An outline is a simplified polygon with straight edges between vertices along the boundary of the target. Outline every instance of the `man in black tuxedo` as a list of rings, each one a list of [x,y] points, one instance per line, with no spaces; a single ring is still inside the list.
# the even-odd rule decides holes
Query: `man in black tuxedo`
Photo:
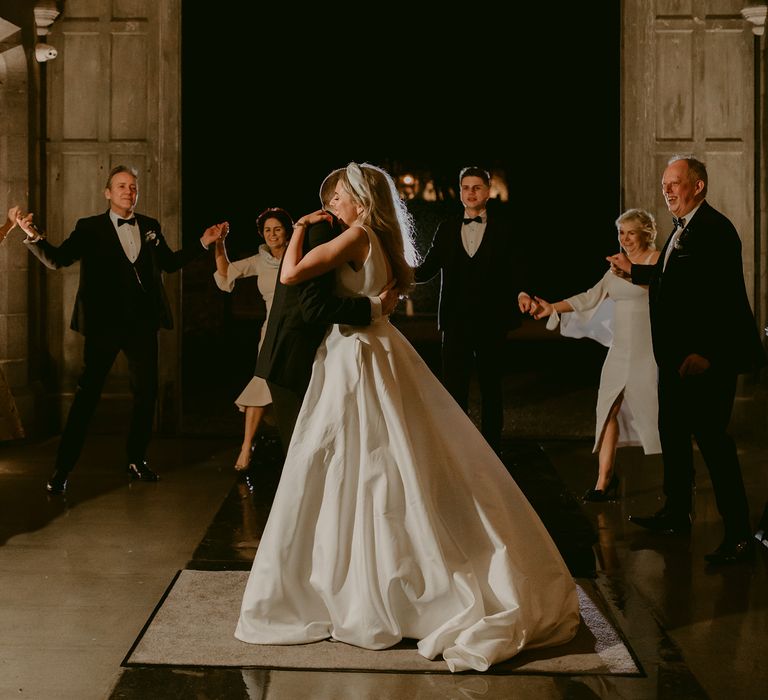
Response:
[[[54,472],[45,487],[50,494],[63,494],[67,487],[67,479],[81,453],[88,426],[97,406],[105,380],[119,352],[126,354],[134,401],[126,445],[127,469],[133,479],[157,482],[158,476],[146,463],[146,450],[151,436],[158,385],[157,334],[159,328],[172,328],[171,311],[163,284],[162,272],[175,272],[222,234],[219,227],[210,227],[200,239],[201,245],[187,250],[171,251],[164,238],[158,220],[134,212],[138,196],[137,171],[120,164],[110,172],[104,193],[110,205],[105,213],[77,220],[74,231],[58,247],[52,244],[25,218],[17,221],[27,234],[26,243],[31,253],[52,270],[80,262],[79,284],[70,327],[85,336],[83,368],[59,445]]]
[[[397,295],[385,291],[378,297],[343,298],[335,295],[335,273],[332,271],[297,285],[286,285],[280,282],[279,272],[263,343],[258,355],[255,373],[267,381],[273,401],[273,409],[284,451],[287,450],[310,378],[316,352],[331,324],[366,326],[383,314],[391,314],[397,303]],[[304,239],[304,253],[332,239],[341,232],[340,223],[334,216],[332,223],[324,220],[309,226]],[[340,170],[334,170],[322,183],[320,193],[321,200],[325,206],[332,198]],[[306,225],[300,218],[293,227]]]
[[[608,258],[612,265],[631,275],[632,283],[648,285],[654,355],[658,366],[659,425],[664,466],[665,506],[652,516],[629,516],[632,522],[655,532],[690,532],[694,469],[691,437],[695,438],[708,470],[724,528],[723,542],[704,558],[716,565],[749,559],[754,550],[746,495],[735,443],[727,431],[735,395],[738,374],[754,371],[767,361],[748,300],[743,274],[740,237],[730,220],[706,202],[708,179],[705,164],[690,156],[675,156],[669,161],[662,178],[663,195],[676,225],[655,265],[630,265],[623,253]]]
[[[442,382],[460,406],[467,412],[471,372],[476,367],[481,397],[481,432],[491,447],[499,454],[503,427],[503,380],[505,343],[508,331],[521,325],[521,315],[516,297],[509,292],[510,288],[524,288],[521,266],[512,249],[513,242],[510,227],[486,208],[490,197],[490,175],[484,168],[472,166],[462,169],[459,178],[461,202],[464,206],[464,214],[447,219],[439,224],[423,262],[415,270],[416,283],[427,282],[440,272],[441,280],[438,314],[438,327],[442,336]]]

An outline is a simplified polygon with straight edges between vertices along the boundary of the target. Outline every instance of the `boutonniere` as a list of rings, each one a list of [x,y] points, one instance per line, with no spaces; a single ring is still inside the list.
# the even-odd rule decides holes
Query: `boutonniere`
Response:
[[[159,240],[155,231],[151,230],[145,234],[144,239],[145,244],[149,244],[153,242],[156,247],[159,243]]]
[[[675,250],[680,251],[684,250],[688,243],[690,234],[688,228],[685,228],[680,234],[674,242],[673,246]]]

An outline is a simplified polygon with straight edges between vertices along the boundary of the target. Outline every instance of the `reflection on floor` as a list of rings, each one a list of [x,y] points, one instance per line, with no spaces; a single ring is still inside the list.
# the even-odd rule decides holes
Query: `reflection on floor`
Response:
[[[528,676],[331,673],[201,668],[121,667],[123,660],[179,568],[249,568],[279,475],[270,434],[265,433],[250,488],[231,470],[239,447],[240,419],[227,396],[207,395],[213,405],[231,411],[229,422],[217,415],[214,429],[204,430],[204,414],[186,436],[155,439],[150,457],[162,480],[156,484],[130,483],[123,471],[121,435],[91,435],[65,499],[48,497],[43,490],[58,440],[0,444],[0,698],[34,698],[38,700],[137,700],[173,698],[295,700],[486,699],[623,698],[629,700],[750,699],[761,697],[768,686],[768,548],[761,547],[753,564],[708,569],[702,555],[717,546],[722,532],[707,473],[697,454],[696,520],[690,536],[650,536],[627,521],[630,513],[651,513],[660,505],[660,460],[631,447],[619,451],[620,498],[604,504],[581,504],[576,497],[595,484],[596,458],[591,453],[595,390],[600,362],[586,351],[580,365],[573,345],[532,343],[510,349],[519,361],[509,375],[507,434],[520,450],[508,466],[561,545],[572,568],[590,567],[612,615],[645,674],[638,678],[607,676]],[[748,386],[736,406],[733,423],[755,526],[768,498],[768,446],[764,390]]]

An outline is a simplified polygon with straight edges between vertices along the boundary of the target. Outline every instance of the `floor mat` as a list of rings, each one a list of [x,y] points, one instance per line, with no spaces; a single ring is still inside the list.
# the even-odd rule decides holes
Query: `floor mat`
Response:
[[[148,665],[196,666],[415,673],[450,673],[442,660],[429,661],[417,653],[414,640],[407,640],[388,650],[370,651],[338,642],[326,641],[303,645],[281,646],[244,644],[233,636],[248,575],[246,571],[201,571],[185,569],[178,574],[125,659],[123,666]],[[566,644],[546,649],[526,651],[508,661],[495,665],[488,673],[510,674],[519,673],[640,675],[641,671],[617,628],[608,619],[601,596],[591,579],[577,581],[582,621],[575,638]]]

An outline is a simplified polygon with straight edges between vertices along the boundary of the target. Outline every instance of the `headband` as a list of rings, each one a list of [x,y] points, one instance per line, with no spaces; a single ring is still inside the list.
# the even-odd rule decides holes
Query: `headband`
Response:
[[[364,202],[369,201],[370,197],[369,190],[361,169],[359,165],[351,161],[346,168],[346,175],[351,187],[357,196]]]

